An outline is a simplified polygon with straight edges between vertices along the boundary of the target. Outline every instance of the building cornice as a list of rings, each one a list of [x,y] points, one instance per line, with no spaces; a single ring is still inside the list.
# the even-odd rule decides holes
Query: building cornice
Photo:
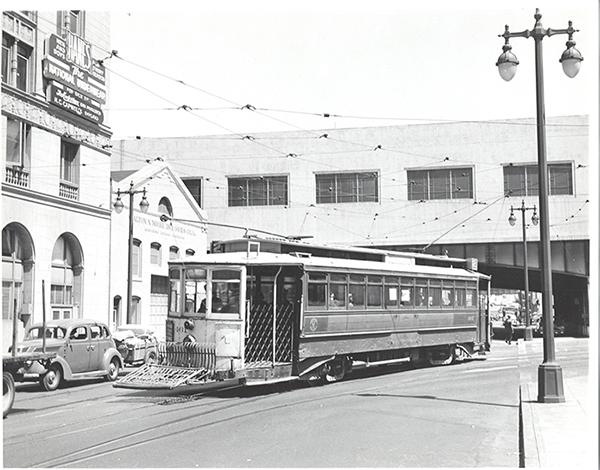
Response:
[[[107,129],[99,126],[89,125],[74,117],[68,116],[68,113],[51,110],[50,106],[44,101],[34,96],[22,92],[3,83],[1,91],[2,99],[1,103],[2,113],[21,119],[35,126],[60,136],[65,135],[78,141],[83,145],[110,156],[110,138],[113,134]]]
[[[94,206],[48,194],[35,191],[29,189],[2,183],[2,197],[9,197],[33,203],[44,205],[55,208],[106,219],[111,219],[111,210],[107,208],[103,208]]]

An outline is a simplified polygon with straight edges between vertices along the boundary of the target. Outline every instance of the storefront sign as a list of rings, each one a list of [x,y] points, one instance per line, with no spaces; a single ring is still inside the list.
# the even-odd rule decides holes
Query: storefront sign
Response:
[[[93,60],[91,52],[91,44],[80,37],[68,31],[65,39],[53,34],[48,37],[46,44],[46,52],[47,56],[52,57],[68,65],[75,65],[91,73],[92,77],[100,82],[101,85],[105,85],[105,68]]]
[[[100,104],[87,96],[60,83],[51,82],[48,86],[46,91],[47,97],[47,101],[59,107],[97,124],[103,123],[103,113],[100,108]]]
[[[91,53],[91,44],[72,33],[68,33],[65,40],[53,34],[46,41],[46,57],[43,61],[43,76],[49,80],[54,80],[67,86],[80,93],[85,95],[102,104],[106,103],[105,76],[105,68],[93,60]]]

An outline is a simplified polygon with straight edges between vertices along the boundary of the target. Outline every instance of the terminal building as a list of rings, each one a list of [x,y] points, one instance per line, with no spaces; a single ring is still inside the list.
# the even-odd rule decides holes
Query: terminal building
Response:
[[[5,171],[1,186],[2,220],[2,278],[3,352],[10,345],[14,319],[18,338],[22,336],[24,327],[33,322],[41,322],[45,310],[47,319],[65,319],[85,316],[108,322],[109,304],[109,249],[111,214],[110,173],[110,129],[104,121],[102,109],[106,101],[107,89],[105,70],[100,60],[110,50],[108,13],[77,11],[50,12],[18,11],[2,13],[1,106],[0,133],[6,139],[0,144]]]
[[[165,157],[211,220],[208,241],[237,237],[241,232],[213,223],[234,224],[294,237],[311,237],[314,242],[410,251],[478,259],[481,272],[491,274],[493,288],[523,290],[523,235],[519,208],[525,205],[528,252],[530,291],[541,291],[539,260],[539,228],[531,220],[538,202],[536,127],[534,118],[502,121],[464,122],[265,133],[246,136],[224,135],[177,138],[147,138],[113,141],[112,170],[132,170],[140,167],[146,158]],[[549,203],[555,321],[563,323],[568,334],[587,335],[589,324],[589,215],[588,116],[547,117],[547,137],[549,172]],[[518,218],[514,226],[509,223],[511,212]]]

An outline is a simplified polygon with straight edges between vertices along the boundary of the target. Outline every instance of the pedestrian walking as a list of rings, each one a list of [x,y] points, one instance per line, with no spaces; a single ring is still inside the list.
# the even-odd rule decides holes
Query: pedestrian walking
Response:
[[[513,336],[513,324],[512,319],[510,315],[505,315],[504,320],[505,337],[505,341],[507,344],[511,344]]]

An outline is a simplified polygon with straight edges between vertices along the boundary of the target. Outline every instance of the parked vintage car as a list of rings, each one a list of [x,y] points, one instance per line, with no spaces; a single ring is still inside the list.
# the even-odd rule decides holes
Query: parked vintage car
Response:
[[[121,354],[125,364],[136,365],[156,362],[158,355],[158,342],[152,330],[139,324],[126,324],[118,327],[113,334],[114,339],[118,350]]]
[[[76,319],[47,322],[45,331],[46,341],[46,352],[56,352],[57,356],[45,367],[38,362],[27,363],[18,373],[19,380],[38,380],[44,389],[48,391],[56,390],[63,380],[69,380],[94,377],[104,377],[110,381],[116,380],[123,364],[121,356],[117,350],[109,330],[105,324],[92,320]],[[34,352],[41,352],[43,345],[43,324],[34,324],[27,329],[23,341],[17,345],[17,353]]]

